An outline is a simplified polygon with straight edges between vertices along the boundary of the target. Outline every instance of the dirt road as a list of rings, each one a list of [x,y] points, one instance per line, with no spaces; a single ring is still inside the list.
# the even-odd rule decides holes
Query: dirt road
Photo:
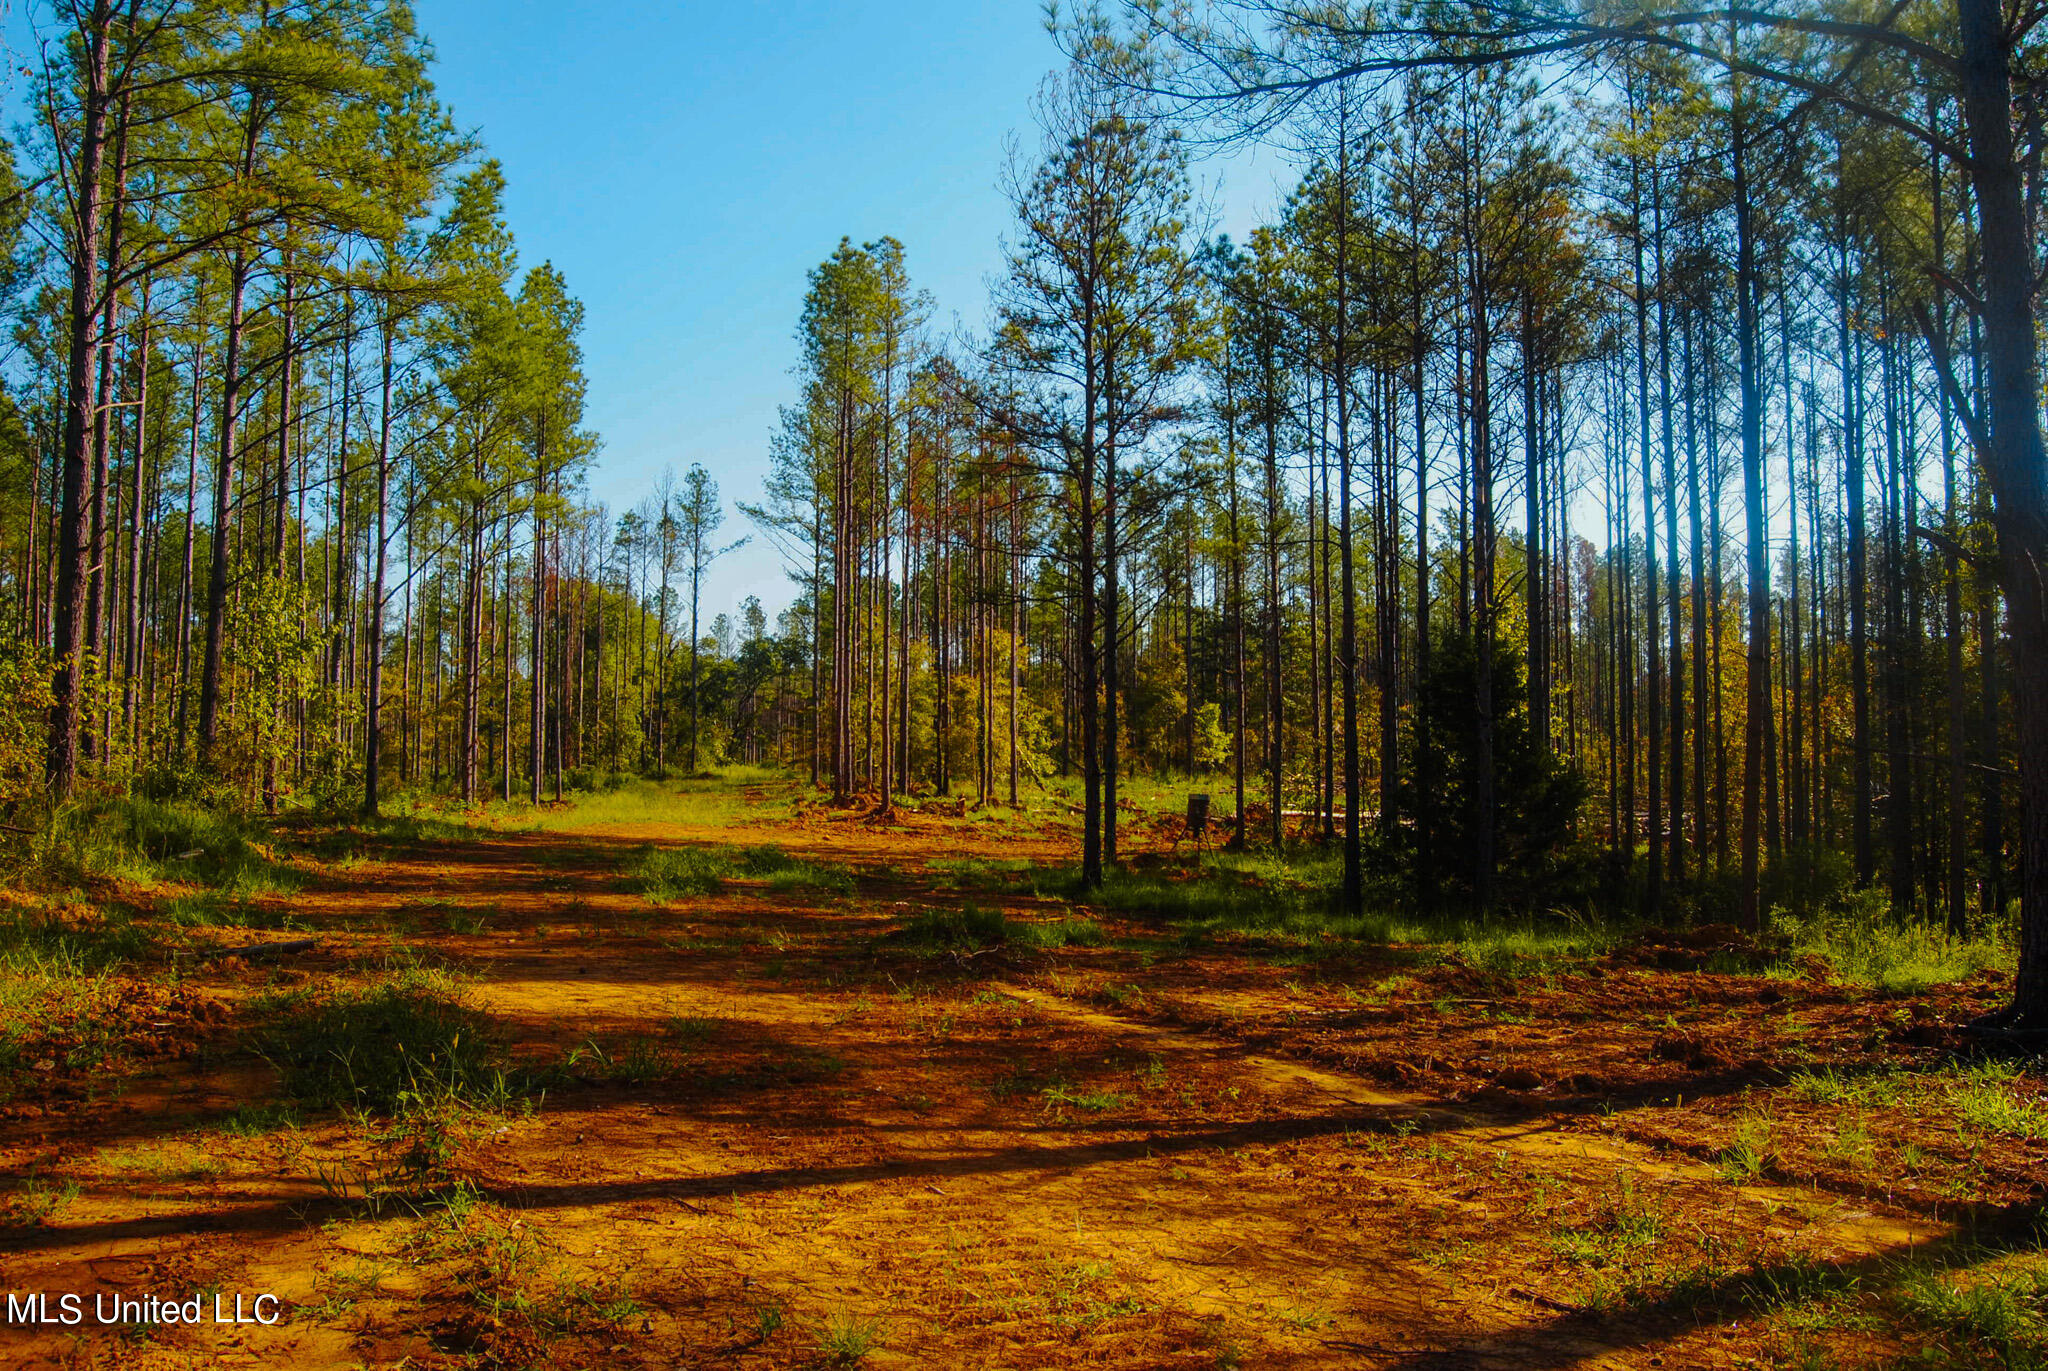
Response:
[[[1848,1317],[1801,1324],[1799,1310],[1841,1308],[1907,1254],[1941,1251],[1984,1193],[2027,1186],[2024,1156],[1965,1198],[1897,1179],[1881,1126],[1873,1168],[1790,1178],[1771,1161],[1731,1175],[1728,1139],[1756,1109],[1745,1092],[1785,1080],[1777,1061],[1670,1051],[1659,1005],[1736,1033],[1758,1015],[1753,978],[1618,968],[1520,986],[1446,963],[1424,970],[1362,950],[1308,962],[1253,945],[1189,946],[1159,927],[1101,917],[1104,945],[938,952],[891,936],[923,912],[977,903],[1022,924],[1094,914],[1034,896],[963,892],[929,857],[1061,855],[1059,835],[763,817],[740,825],[624,825],[413,846],[329,864],[288,905],[320,946],[267,967],[208,966],[180,984],[201,1051],[150,1058],[123,1079],[53,1090],[0,1121],[7,1171],[65,1200],[33,1224],[0,1229],[7,1289],[83,1295],[86,1323],[0,1330],[0,1363],[25,1366],[442,1365],[1088,1367],[1710,1367],[1891,1354],[1895,1335]],[[451,1125],[453,1195],[363,1198],[379,1157],[411,1142],[373,1122],[263,1113],[276,1079],[238,1036],[264,993],[374,974],[396,951],[458,967],[520,1062],[555,1064],[544,1099]],[[771,841],[834,876],[836,888],[740,878],[657,906],[620,880],[641,846]],[[279,1296],[278,1324],[97,1326],[94,1295]],[[1769,1010],[1812,1043],[1855,1038],[1866,1001],[1816,986]],[[1619,1024],[1557,1008],[1606,995],[1650,1009]]]

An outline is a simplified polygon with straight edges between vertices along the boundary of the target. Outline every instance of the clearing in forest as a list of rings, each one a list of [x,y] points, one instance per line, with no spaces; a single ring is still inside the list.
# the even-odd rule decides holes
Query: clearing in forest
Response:
[[[1044,811],[831,811],[785,780],[752,775],[642,786],[513,819],[402,819],[367,828],[308,828],[64,901],[17,899],[0,993],[0,1265],[9,1291],[84,1296],[85,1324],[0,1328],[6,1366],[183,1366],[1678,1367],[2040,1364],[2048,1273],[2033,1224],[2048,1138],[2040,1075],[1972,1053],[1954,1025],[2000,1002],[2002,972],[1761,946],[1722,928],[1645,938],[1549,927],[1330,929],[1287,867],[1178,842],[1172,822],[1139,816],[1126,873],[1090,899],[1070,886],[1074,833]],[[278,1296],[275,1325],[95,1324],[93,1296]]]

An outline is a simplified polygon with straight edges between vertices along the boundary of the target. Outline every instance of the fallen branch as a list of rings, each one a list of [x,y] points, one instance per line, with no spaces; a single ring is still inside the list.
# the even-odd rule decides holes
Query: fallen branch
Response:
[[[1541,1307],[1568,1314],[1577,1314],[1585,1312],[1583,1307],[1562,1302],[1537,1292],[1518,1287],[1511,1289],[1510,1294],[1531,1302]]]
[[[213,950],[200,954],[201,959],[223,959],[238,957],[248,960],[313,949],[318,946],[319,941],[316,937],[282,942],[249,945],[240,947]]]

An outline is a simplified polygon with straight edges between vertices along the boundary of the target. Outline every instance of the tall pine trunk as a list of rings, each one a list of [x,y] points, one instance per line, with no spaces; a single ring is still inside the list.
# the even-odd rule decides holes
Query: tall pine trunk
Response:
[[[2034,265],[2023,173],[2014,145],[2012,71],[2015,55],[1998,0],[1958,0],[1962,48],[1962,102],[1971,150],[1982,254],[1984,349],[1988,397],[1985,470],[1994,495],[1994,515],[2014,658],[2021,794],[2020,949],[2008,1026],[2048,1029],[2048,455],[2042,431]]]
[[[53,696],[45,766],[53,793],[68,797],[76,780],[82,643],[85,627],[85,581],[88,574],[88,447],[95,414],[92,366],[97,347],[96,326],[100,289],[101,204],[106,131],[108,63],[113,0],[94,0],[88,15],[81,88],[82,105],[70,228],[71,281],[61,499],[57,540],[58,566],[53,596]]]
[[[198,733],[199,762],[207,765],[217,738],[230,572],[230,526],[235,507],[235,469],[243,383],[241,351],[246,326],[244,309],[248,270],[246,250],[238,246],[232,252],[229,274],[229,309],[224,347],[220,431],[214,483],[205,637],[200,691]]]
[[[1745,767],[1743,772],[1740,898],[1743,923],[1752,930],[1761,930],[1763,914],[1759,897],[1759,847],[1766,717],[1769,710],[1770,636],[1769,591],[1762,464],[1763,422],[1758,357],[1755,250],[1749,194],[1747,136],[1737,88],[1732,101],[1732,159],[1737,245],[1736,277],[1742,473],[1745,514],[1748,623],[1745,736]]]
[[[373,547],[371,551],[371,579],[364,601],[363,641],[366,665],[364,784],[363,813],[375,818],[380,802],[382,736],[382,632],[389,538],[389,505],[391,406],[394,371],[394,324],[387,314],[380,326],[380,408],[375,480]]]

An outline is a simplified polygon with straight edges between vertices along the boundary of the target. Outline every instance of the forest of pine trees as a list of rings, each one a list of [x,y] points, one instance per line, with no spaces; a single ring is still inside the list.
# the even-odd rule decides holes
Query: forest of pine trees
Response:
[[[380,794],[423,787],[470,799],[557,796],[579,772],[662,767],[708,742],[667,722],[694,703],[682,665],[719,511],[716,487],[699,468],[617,521],[582,495],[597,439],[583,428],[582,307],[548,263],[518,273],[499,169],[435,101],[423,40],[404,7],[375,4],[94,3],[58,6],[66,25],[33,78],[45,140],[20,149],[5,221],[18,366],[6,396],[0,523],[7,600],[5,794],[13,808],[90,789],[194,795],[273,809],[293,797],[374,813]]]
[[[791,567],[789,608],[704,603],[706,570],[733,545],[713,475],[695,466],[620,515],[590,502],[578,301],[549,265],[517,273],[498,169],[435,102],[424,41],[395,4],[65,0],[1,207],[16,348],[0,416],[0,797],[17,823],[80,791],[199,795],[226,805],[370,810],[400,792],[539,803],[623,770],[662,775],[738,760],[793,769],[845,804],[947,794],[993,805],[1080,803],[1084,884],[1116,867],[1129,777],[1170,774],[1215,794],[1228,842],[1341,851],[1339,902],[1746,920],[1867,889],[1869,911],[1968,930],[2043,923],[2044,471],[2036,352],[2040,141],[2032,9],[1814,6],[1715,19],[1496,6],[1386,30],[1345,6],[1226,5],[1201,26],[1144,4],[1084,18],[999,183],[1015,207],[981,331],[943,334],[903,243],[844,241],[812,271],[796,322],[800,377],[744,517]],[[1241,242],[1215,231],[1197,156],[1212,138],[1263,138],[1292,167],[1293,189]],[[2048,1006],[2048,944],[2025,936],[2019,996]]]
[[[1084,778],[1090,864],[1115,860],[1118,776],[1135,771],[1225,776],[1235,841],[1344,843],[1349,901],[1397,871],[1416,901],[1539,904],[1599,893],[1653,915],[1723,895],[1748,912],[1848,882],[1885,891],[1895,911],[1954,924],[2001,919],[2014,897],[2016,692],[1986,484],[1971,430],[1987,377],[1975,322],[1937,283],[1966,276],[1974,249],[1970,205],[1954,164],[1757,87],[1732,91],[1693,61],[1619,65],[1601,95],[1565,106],[1511,67],[1407,76],[1393,106],[1326,85],[1306,96],[1287,130],[1303,174],[1277,215],[1242,244],[1202,232],[1184,142],[1145,101],[1081,65],[1046,88],[1043,150],[1008,173],[1018,215],[985,344],[931,339],[898,243],[844,244],[814,272],[802,316],[805,392],[784,414],[763,523],[789,548],[799,581],[812,710],[783,749],[839,794],[957,788],[1013,803],[1017,771]]]

